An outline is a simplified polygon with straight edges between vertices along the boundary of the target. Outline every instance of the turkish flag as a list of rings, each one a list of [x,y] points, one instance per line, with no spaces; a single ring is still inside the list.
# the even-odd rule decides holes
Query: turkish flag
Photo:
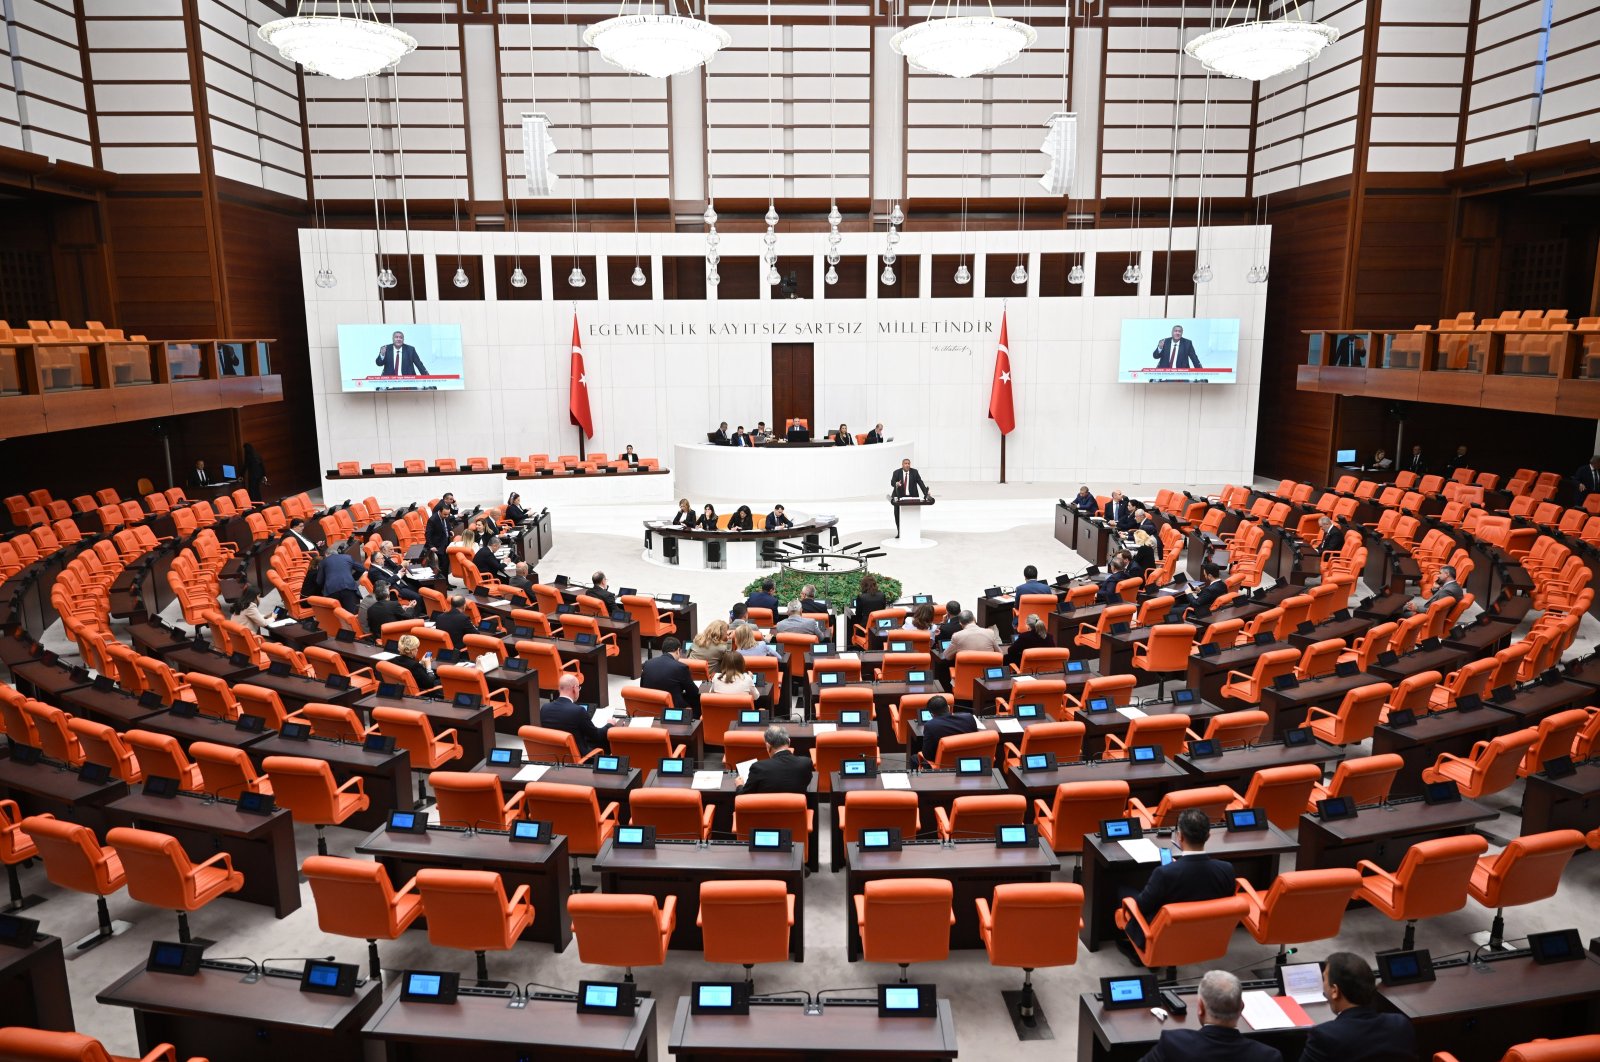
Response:
[[[1002,435],[1008,434],[1015,429],[1015,420],[1012,387],[1012,378],[1009,357],[1006,316],[1003,311],[1000,336],[996,356],[987,417],[995,421]]]
[[[588,384],[580,341],[578,319],[574,312],[572,335],[569,402],[569,414],[571,423],[581,427],[587,439],[594,435],[590,410]]]

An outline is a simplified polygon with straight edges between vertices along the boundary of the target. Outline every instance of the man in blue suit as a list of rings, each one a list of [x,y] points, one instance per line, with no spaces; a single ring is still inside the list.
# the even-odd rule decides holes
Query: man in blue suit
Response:
[[[1371,1006],[1376,996],[1375,978],[1366,961],[1353,953],[1336,951],[1326,959],[1323,971],[1323,991],[1336,1018],[1309,1030],[1301,1062],[1409,1062],[1417,1058],[1416,1038],[1410,1020],[1398,1013],[1380,1013]]]
[[[1045,583],[1039,580],[1037,567],[1031,564],[1026,566],[1023,571],[1024,581],[1016,586],[1014,591],[1016,598],[1020,601],[1021,597],[1028,594],[1053,594],[1052,589]]]
[[[1197,997],[1197,1018],[1200,1028],[1172,1028],[1164,1031],[1155,1046],[1142,1057],[1141,1062],[1282,1062],[1283,1056],[1278,1049],[1242,1036],[1237,1027],[1243,1006],[1241,984],[1236,976],[1226,971],[1213,970],[1206,973],[1199,983]]]
[[[337,546],[329,546],[321,566],[320,582],[323,595],[337,600],[343,608],[353,613],[359,612],[361,593],[359,580],[365,573],[364,567],[349,554],[340,551]]]
[[[1192,808],[1180,814],[1176,833],[1178,848],[1171,863],[1155,868],[1143,889],[1136,893],[1130,889],[1122,890],[1125,897],[1131,895],[1146,923],[1153,923],[1160,909],[1167,904],[1218,899],[1235,895],[1236,875],[1231,862],[1209,858],[1203,851],[1209,836],[1210,822],[1205,812]],[[1144,934],[1137,921],[1129,919],[1126,929],[1130,941],[1141,947],[1144,942]]]
[[[771,578],[762,580],[759,590],[750,594],[745,603],[747,608],[763,608],[771,610],[776,615],[780,603],[774,592],[775,582]]]

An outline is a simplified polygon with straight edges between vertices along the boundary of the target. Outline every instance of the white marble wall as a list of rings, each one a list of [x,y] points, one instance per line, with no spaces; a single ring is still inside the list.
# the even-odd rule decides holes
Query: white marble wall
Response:
[[[882,420],[897,439],[914,441],[920,469],[937,480],[994,480],[999,466],[999,435],[986,413],[1001,312],[1007,311],[1017,419],[1006,458],[1011,481],[1227,482],[1250,478],[1254,453],[1266,284],[1246,284],[1246,270],[1267,257],[1267,230],[1239,227],[1206,231],[1203,252],[1216,276],[1196,298],[1150,297],[1151,251],[1167,247],[1166,229],[1027,233],[1024,239],[1037,291],[1037,254],[1080,247],[1126,260],[1131,243],[1145,264],[1138,296],[1094,296],[1094,253],[1090,253],[1085,298],[1048,298],[982,290],[986,249],[1010,261],[1017,254],[1017,233],[905,233],[899,248],[902,257],[976,251],[973,299],[606,301],[554,302],[495,301],[492,269],[485,269],[490,289],[485,302],[416,301],[416,321],[462,324],[468,387],[457,394],[341,394],[335,340],[339,323],[410,321],[410,303],[378,303],[371,231],[302,232],[303,270],[320,452],[324,468],[337,461],[576,453],[578,432],[567,420],[569,343],[574,308],[580,320],[596,431],[588,449],[612,454],[631,442],[642,454],[669,455],[674,443],[699,440],[722,419],[734,424],[770,420],[770,349],[772,342],[816,343],[816,426],[848,422],[855,431]],[[1242,319],[1239,382],[1231,386],[1128,385],[1116,383],[1118,334],[1126,316],[1216,316]],[[525,270],[568,271],[570,253],[634,256],[632,233],[590,233],[520,238]],[[646,269],[659,275],[661,255],[703,255],[704,239],[693,233],[640,237]],[[411,250],[426,255],[431,296],[434,254],[454,256],[457,236],[448,233],[412,233]],[[819,291],[825,240],[821,234],[784,236],[779,254],[816,254]],[[513,253],[511,235],[462,235],[465,254]],[[722,251],[728,257],[760,253],[759,234],[725,235]],[[883,248],[883,234],[847,236],[841,253],[874,255]],[[336,272],[337,287],[320,289],[311,280],[323,262]],[[1175,231],[1173,248],[1193,248],[1195,232]],[[384,233],[385,250],[400,251],[401,233]],[[932,257],[923,257],[924,293]]]

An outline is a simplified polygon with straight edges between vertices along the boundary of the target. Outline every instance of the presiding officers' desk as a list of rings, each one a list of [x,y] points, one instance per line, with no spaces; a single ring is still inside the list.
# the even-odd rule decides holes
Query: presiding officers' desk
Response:
[[[902,459],[914,459],[913,443],[892,441],[878,444],[845,446],[817,445],[790,445],[778,442],[752,447],[719,446],[704,442],[674,445],[675,493],[690,499],[697,507],[708,501],[718,504],[719,509],[747,501],[756,509],[756,500],[765,499],[783,503],[822,502],[855,498],[887,498],[892,472],[900,467]]]
[[[957,1058],[957,1043],[949,999],[938,998],[936,1016],[879,1018],[875,998],[868,1000],[832,1000],[825,1003],[821,1015],[808,1015],[801,999],[796,998],[752,1003],[748,1016],[692,1014],[690,997],[679,997],[667,1050],[681,1062],[715,1059],[809,1060],[823,1057],[932,1060]]]
[[[0,1022],[5,1026],[21,1026],[60,1031],[75,1031],[75,1026],[62,942],[59,937],[41,934],[27,947],[0,947]]]
[[[847,959],[853,962],[862,959],[862,946],[853,898],[863,894],[868,881],[896,878],[945,878],[953,885],[952,903],[955,922],[950,929],[951,949],[978,949],[984,946],[979,933],[975,898],[992,899],[995,887],[1004,883],[1048,883],[1062,864],[1042,840],[1030,847],[999,848],[993,840],[958,840],[949,844],[938,841],[906,841],[899,851],[861,851],[859,845],[848,846],[848,869],[845,898],[845,920],[847,928]]]
[[[244,875],[244,886],[230,898],[271,907],[277,919],[286,917],[301,906],[293,822],[289,811],[280,807],[266,816],[240,811],[232,800],[210,800],[184,793],[168,799],[146,795],[142,790],[105,805],[106,820],[110,826],[127,826],[165,833],[178,839],[191,859],[197,863],[224,851],[230,854],[235,869]]]
[[[179,1059],[196,1056],[232,1062],[281,1062],[298,1054],[305,1059],[361,1058],[361,1028],[382,1000],[382,982],[366,980],[349,996],[301,992],[297,960],[276,960],[287,965],[249,984],[243,978],[250,970],[241,963],[204,964],[194,976],[147,971],[142,963],[97,994],[96,1002],[133,1009],[140,1052],[147,1052],[162,1042],[175,1045]]]
[[[1353,868],[1362,860],[1368,860],[1392,872],[1397,869],[1409,848],[1423,840],[1468,833],[1474,825],[1498,818],[1496,810],[1472,800],[1430,806],[1418,798],[1407,798],[1405,803],[1361,806],[1355,818],[1324,822],[1311,812],[1301,816],[1299,848],[1295,870]]]
[[[1137,1062],[1153,1047],[1166,1029],[1199,1029],[1197,988],[1191,986],[1174,989],[1189,1007],[1184,1015],[1171,1015],[1164,1021],[1157,1018],[1148,1007],[1106,1010],[1095,992],[1079,994],[1077,1061],[1082,1062]],[[1307,1027],[1256,1031],[1241,1017],[1238,1028],[1245,1035],[1277,1048],[1287,1060],[1297,1058],[1304,1043]],[[1302,1008],[1314,1025],[1334,1019],[1327,1002],[1306,1003]],[[1254,982],[1246,980],[1244,984],[1245,991],[1260,990],[1276,996],[1276,982]]]
[[[389,753],[368,751],[361,745],[312,736],[303,741],[286,739],[272,732],[244,750],[258,771],[264,769],[264,762],[267,756],[289,756],[322,760],[328,764],[337,785],[343,785],[353,776],[360,776],[370,807],[352,815],[339,825],[351,829],[372,829],[385,822],[389,811],[409,808],[412,802],[410,757],[402,748]]]
[[[1139,862],[1124,849],[1120,841],[1104,841],[1096,830],[1085,835],[1081,876],[1084,898],[1083,928],[1080,937],[1091,952],[1121,935],[1114,922],[1115,912],[1121,905],[1122,889],[1141,890],[1160,862]],[[1212,830],[1204,850],[1207,856],[1230,862],[1238,875],[1265,892],[1279,873],[1280,857],[1296,852],[1297,840],[1271,824],[1264,830],[1238,831]],[[1162,847],[1175,847],[1171,829],[1144,832],[1146,837]]]
[[[571,889],[570,863],[566,837],[557,835],[550,844],[512,843],[506,831],[465,829],[458,826],[431,826],[423,833],[389,832],[381,826],[357,844],[356,851],[382,862],[396,887],[413,877],[418,869],[439,868],[491,871],[501,876],[508,894],[527,884],[536,916],[519,939],[550,943],[558,953],[571,941],[571,928],[567,913],[567,897]],[[426,916],[417,919],[412,928],[426,927]]]
[[[533,1060],[540,1062],[591,1062],[608,1059],[656,1062],[656,1000],[642,997],[631,1017],[577,1013],[574,999],[547,999],[542,993],[528,999],[524,1008],[510,1008],[507,994],[461,994],[453,1005],[402,1001],[398,984],[392,986],[378,1011],[362,1030],[364,1040],[381,1042],[383,1062],[461,1062],[480,1059]]]
[[[676,897],[676,923],[668,946],[673,949],[703,950],[703,936],[698,921],[700,888],[705,881],[780,879],[795,898],[794,922],[790,937],[790,953],[794,962],[804,961],[804,879],[806,874],[801,846],[793,845],[788,852],[751,850],[745,842],[656,840],[654,848],[615,847],[614,839],[608,839],[592,863],[601,879],[601,892],[645,894],[659,898]]]

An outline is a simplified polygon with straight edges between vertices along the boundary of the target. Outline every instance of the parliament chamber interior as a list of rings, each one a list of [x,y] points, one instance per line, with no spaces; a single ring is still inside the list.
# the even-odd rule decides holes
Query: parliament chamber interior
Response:
[[[7,0],[0,16],[0,863],[0,1062],[833,1059],[1334,1062],[1600,1062],[1600,7],[1598,0],[1083,0],[935,6],[837,1],[613,6],[553,0]]]

